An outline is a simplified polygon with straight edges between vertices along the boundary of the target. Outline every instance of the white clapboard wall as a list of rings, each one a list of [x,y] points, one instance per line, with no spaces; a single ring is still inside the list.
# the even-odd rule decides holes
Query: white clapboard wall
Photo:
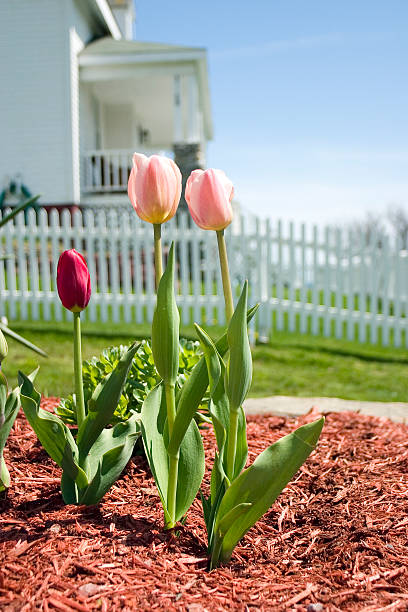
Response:
[[[264,339],[276,330],[294,331],[367,342],[408,346],[408,254],[405,246],[387,236],[371,234],[368,239],[362,232],[335,228],[325,228],[258,218],[246,215],[237,215],[226,234],[234,296],[238,296],[245,278],[250,282],[250,305],[260,301],[261,306],[251,329]],[[130,207],[76,212],[38,209],[22,213],[0,230],[0,313],[11,319],[59,321],[70,316],[61,306],[56,291],[56,271],[59,254],[65,249],[74,248],[85,255],[91,275],[92,297],[85,315],[91,321],[141,323],[152,320],[155,305],[153,239],[153,226],[141,221]],[[172,241],[176,242],[176,293],[182,321],[185,325],[195,321],[209,325],[225,323],[224,304],[215,233],[201,230],[192,223],[187,213],[181,213],[163,227],[163,248],[166,255]]]

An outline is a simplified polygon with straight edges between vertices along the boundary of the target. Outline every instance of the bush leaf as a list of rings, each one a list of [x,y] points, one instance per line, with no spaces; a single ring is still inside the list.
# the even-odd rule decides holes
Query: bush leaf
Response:
[[[96,388],[92,396],[88,402],[88,413],[78,432],[77,441],[80,457],[85,457],[89,453],[90,449],[100,435],[103,430],[110,422],[117,406],[134,356],[139,347],[139,344],[133,343],[119,361],[114,369]]]

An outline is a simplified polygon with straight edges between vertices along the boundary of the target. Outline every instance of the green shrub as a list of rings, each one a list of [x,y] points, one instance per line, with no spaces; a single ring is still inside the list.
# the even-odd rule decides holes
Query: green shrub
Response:
[[[133,360],[119,403],[112,420],[112,424],[129,419],[134,412],[140,412],[144,400],[149,391],[160,381],[160,377],[155,368],[151,348],[149,341],[143,340]],[[88,401],[97,385],[114,369],[120,359],[127,350],[127,346],[121,345],[104,349],[99,357],[94,357],[82,363],[85,402]],[[180,352],[179,371],[177,386],[181,386],[201,356],[200,343],[180,338]],[[77,425],[76,413],[75,393],[65,398],[61,398],[60,402],[55,411],[66,424]]]

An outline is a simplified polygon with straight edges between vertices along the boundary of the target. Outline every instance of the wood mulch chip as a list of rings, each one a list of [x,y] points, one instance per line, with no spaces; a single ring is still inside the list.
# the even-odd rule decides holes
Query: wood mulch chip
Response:
[[[0,501],[0,610],[5,611],[100,611],[158,609],[214,612],[220,610],[300,610],[309,612],[350,610],[367,612],[408,610],[408,426],[393,423],[389,420],[350,413],[330,413],[318,447],[271,509],[245,537],[237,547],[229,564],[209,573],[206,567],[206,537],[199,501],[195,501],[186,522],[177,535],[164,532],[161,506],[145,460],[138,455],[132,459],[123,476],[96,507],[64,506],[59,490],[60,471],[41,448],[23,417],[17,418],[5,455],[12,476],[12,485],[7,498]],[[318,417],[316,410],[297,420],[272,416],[248,417],[248,437],[251,460],[268,445],[297,426]],[[209,430],[204,436],[206,448],[212,456],[213,436]],[[50,398],[43,402],[48,409],[56,399]]]

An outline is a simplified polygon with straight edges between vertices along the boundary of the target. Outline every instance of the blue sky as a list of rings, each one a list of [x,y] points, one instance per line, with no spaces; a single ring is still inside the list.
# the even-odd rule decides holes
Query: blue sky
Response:
[[[210,83],[215,135],[208,149],[208,166],[223,168],[234,182],[237,198],[245,208],[264,216],[324,223],[351,220],[369,211],[383,211],[391,204],[408,205],[408,0],[266,0],[249,2],[225,0],[193,3],[182,0],[170,3],[163,0],[136,0],[136,38],[143,40],[202,46],[208,49]]]

